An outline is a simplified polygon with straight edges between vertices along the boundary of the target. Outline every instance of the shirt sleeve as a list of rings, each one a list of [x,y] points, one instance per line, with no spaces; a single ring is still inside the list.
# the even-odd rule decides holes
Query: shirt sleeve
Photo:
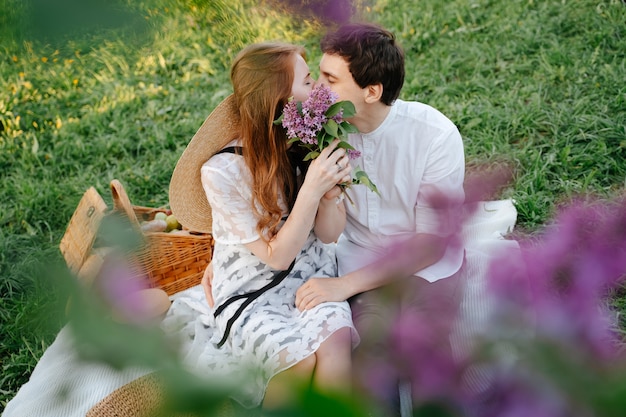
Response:
[[[434,140],[430,149],[415,208],[416,232],[433,234],[446,237],[455,231],[460,220],[459,215],[464,199],[464,191],[463,187],[465,167],[463,143],[458,129],[454,128]]]
[[[212,233],[215,240],[227,244],[243,244],[252,242],[260,238],[256,228],[258,221],[252,210],[251,201],[252,194],[248,181],[243,180],[239,164],[232,158],[242,158],[237,155],[220,155],[212,157],[201,169],[201,178],[203,187],[212,210],[213,223],[213,229]]]

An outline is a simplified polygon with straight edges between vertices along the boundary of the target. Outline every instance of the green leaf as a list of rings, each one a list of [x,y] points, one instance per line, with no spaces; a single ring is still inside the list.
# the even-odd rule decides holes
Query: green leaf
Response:
[[[345,100],[335,104],[341,104],[343,108],[343,113],[342,117],[345,119],[353,116],[356,114],[356,110],[354,104],[350,101]]]
[[[273,124],[277,125],[281,125],[284,117],[284,113],[282,113],[278,119],[274,120]]]
[[[336,102],[329,107],[325,113],[325,117],[331,118],[339,113],[343,106],[343,102]]]
[[[338,136],[338,123],[331,119],[326,122],[323,126],[325,131],[330,135],[335,138]]]
[[[339,148],[347,149],[350,150],[354,150],[355,148],[347,142],[342,140],[338,145]]]
[[[306,161],[314,159],[318,157],[320,153],[321,152],[315,151],[311,151],[305,156],[303,160]]]
[[[320,150],[322,150],[328,146],[329,146],[332,141],[335,140],[335,137],[327,133],[326,132],[323,136],[323,139],[320,143]]]
[[[372,191],[376,193],[376,194],[380,196],[380,194],[376,186],[369,178],[369,177],[366,172],[357,167],[356,171],[355,172],[355,178],[352,183],[358,184],[362,184],[366,186]]]
[[[358,129],[353,125],[346,121],[342,121],[340,125],[347,133],[359,133]]]

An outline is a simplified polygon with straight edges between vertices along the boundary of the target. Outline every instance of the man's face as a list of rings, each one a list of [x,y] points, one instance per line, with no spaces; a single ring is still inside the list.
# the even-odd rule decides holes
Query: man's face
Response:
[[[339,96],[339,101],[346,100],[352,101],[357,108],[363,102],[366,90],[358,86],[349,70],[348,62],[342,57],[338,55],[324,54],[321,59],[320,64],[320,75],[317,82],[326,85]]]

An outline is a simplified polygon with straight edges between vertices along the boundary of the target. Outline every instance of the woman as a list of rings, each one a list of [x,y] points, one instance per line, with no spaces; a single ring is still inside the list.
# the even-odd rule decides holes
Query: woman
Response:
[[[285,407],[295,397],[285,392],[295,386],[313,384],[316,389],[324,391],[349,391],[351,375],[351,351],[358,341],[347,302],[325,303],[312,310],[300,311],[295,306],[295,291],[311,277],[336,277],[334,255],[325,244],[336,241],[345,226],[344,204],[336,204],[341,191],[337,184],[350,180],[351,168],[345,150],[330,146],[306,167],[298,165],[303,160],[297,149],[290,149],[284,128],[273,123],[289,99],[305,100],[314,83],[300,47],[279,43],[262,43],[248,46],[238,54],[231,68],[231,80],[235,93],[218,106],[194,137],[177,164],[170,187],[170,203],[174,213],[184,226],[192,230],[211,231],[215,240],[212,263],[214,272],[210,297],[214,302],[209,322],[203,315],[203,325],[195,327],[187,359],[196,371],[231,374],[249,366],[260,372],[251,373],[244,390],[234,397],[244,405],[252,408],[262,402],[266,409]],[[175,312],[186,302],[180,302],[172,307]],[[198,299],[185,305],[198,307]],[[199,160],[207,161],[198,169]]]

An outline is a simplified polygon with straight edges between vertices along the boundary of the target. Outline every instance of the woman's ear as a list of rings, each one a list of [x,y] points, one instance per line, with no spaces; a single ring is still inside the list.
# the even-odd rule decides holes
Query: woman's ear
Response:
[[[380,83],[376,84],[373,84],[366,87],[365,95],[365,99],[366,103],[374,103],[378,101],[380,101],[383,91],[383,85]]]

